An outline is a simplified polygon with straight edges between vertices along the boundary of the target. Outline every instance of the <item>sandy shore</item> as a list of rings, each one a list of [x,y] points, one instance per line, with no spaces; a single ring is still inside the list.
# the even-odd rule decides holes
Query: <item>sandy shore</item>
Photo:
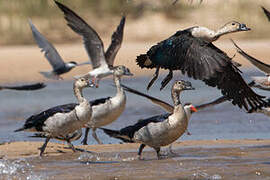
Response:
[[[192,179],[197,180],[205,179],[209,180],[230,179],[269,179],[270,174],[270,170],[269,166],[270,162],[269,158],[270,154],[269,148],[270,140],[203,140],[199,141],[186,141],[175,143],[173,147],[175,155],[168,155],[165,159],[157,160],[154,150],[147,147],[143,153],[144,160],[137,160],[136,155],[139,144],[113,144],[99,145],[77,146],[77,148],[83,148],[89,152],[85,153],[80,152],[72,153],[70,149],[65,149],[66,145],[55,143],[49,143],[44,157],[39,158],[37,148],[41,146],[43,142],[13,142],[0,145],[0,151],[2,158],[6,161],[13,161],[12,165],[19,162],[13,160],[15,159],[27,158],[19,161],[26,162],[31,165],[31,176],[42,174],[42,176],[51,179],[115,179],[121,180],[136,179]],[[13,178],[22,177],[22,174],[5,175],[4,177]]]
[[[11,46],[1,47],[0,50],[1,67],[0,76],[0,83],[32,82],[39,81],[48,81],[37,72],[42,71],[46,71],[51,69],[49,64],[37,46],[33,45],[34,46]],[[117,65],[123,64],[130,68],[132,72],[136,75],[152,75],[154,71],[149,70],[141,69],[137,66],[135,62],[136,56],[147,51],[150,47],[157,42],[124,42],[122,47],[120,50],[115,63]],[[63,45],[55,45],[60,54],[65,61],[74,61],[81,62],[88,61],[87,55],[82,44],[65,44]],[[247,52],[254,56],[263,60],[267,63],[267,57],[269,54],[269,41],[265,40],[266,41],[241,41],[236,40],[237,44],[241,47]],[[224,51],[228,53],[228,55],[232,57],[236,52],[236,51],[232,44],[228,39],[230,38],[228,36],[226,39],[222,39],[215,44]],[[83,74],[89,71],[90,66],[82,66],[84,67],[79,67],[64,75],[63,74],[64,79],[72,79],[73,76]],[[251,65],[238,54],[234,59],[234,60],[240,63],[244,66],[249,66]],[[104,44],[108,44],[109,40],[106,40]]]
[[[178,142],[174,143],[174,148],[193,147],[197,148],[204,147],[214,147],[221,146],[219,147],[228,146],[244,146],[249,145],[253,146],[266,145],[270,145],[270,140],[253,140],[245,139],[243,140],[195,140]],[[43,142],[12,142],[8,143],[0,144],[0,156],[5,156],[6,159],[14,159],[22,157],[31,157],[38,156],[39,151],[37,149],[43,145]],[[84,149],[88,151],[97,152],[101,153],[104,152],[132,151],[136,152],[140,144],[132,143],[126,143],[122,144],[107,144],[99,145],[75,146],[78,148]],[[65,148],[68,146],[64,143],[49,143],[46,151],[45,156],[51,156],[62,155],[58,152],[72,153],[72,150]],[[155,154],[153,149],[153,155]],[[269,153],[270,155],[270,150]]]

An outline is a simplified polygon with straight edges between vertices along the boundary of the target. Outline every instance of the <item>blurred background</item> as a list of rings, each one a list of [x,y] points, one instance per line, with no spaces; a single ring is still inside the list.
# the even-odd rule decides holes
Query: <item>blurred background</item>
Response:
[[[228,0],[224,1],[216,0],[204,0],[200,5],[200,0],[179,0],[173,7],[172,2],[175,0],[75,0],[59,0],[77,13],[87,21],[90,25],[94,27],[103,38],[110,38],[111,32],[118,22],[123,13],[127,14],[127,22],[125,32],[125,40],[130,41],[137,41],[158,40],[171,34],[180,29],[192,26],[199,25],[215,29],[232,20],[237,20],[246,24],[254,30],[249,33],[241,33],[236,36],[240,38],[268,38],[270,35],[269,31],[270,25],[267,21],[260,7],[260,5],[270,8],[270,0]],[[33,22],[42,33],[53,43],[68,43],[81,40],[77,35],[68,28],[61,12],[56,6],[53,0],[27,0],[25,1],[17,0],[8,1],[0,0],[0,45],[34,44],[34,43],[27,19],[31,18]]]

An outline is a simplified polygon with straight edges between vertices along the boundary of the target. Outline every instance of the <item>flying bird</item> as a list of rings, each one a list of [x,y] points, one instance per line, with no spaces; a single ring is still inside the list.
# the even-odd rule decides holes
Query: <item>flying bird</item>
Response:
[[[61,79],[63,79],[59,76],[70,71],[75,67],[80,65],[89,64],[89,62],[85,63],[78,64],[74,61],[71,61],[67,63],[64,62],[62,58],[57,51],[53,45],[40,33],[34,25],[31,20],[29,20],[29,24],[32,31],[33,36],[37,44],[41,49],[42,53],[43,51],[46,58],[52,67],[53,69],[52,71],[44,72],[40,72],[44,77],[57,80]]]
[[[11,90],[28,91],[31,90],[38,90],[43,88],[47,86],[43,83],[34,83],[36,84],[31,84],[19,86],[0,86],[0,90],[8,89]]]
[[[83,37],[84,45],[87,52],[92,65],[93,69],[82,77],[92,78],[92,83],[98,87],[99,81],[100,79],[113,74],[113,69],[112,69],[114,62],[115,57],[117,53],[121,46],[123,37],[123,31],[125,23],[125,16],[123,16],[118,26],[116,31],[113,33],[111,45],[110,45],[105,54],[103,43],[101,39],[95,30],[89,25],[79,16],[69,8],[59,2],[55,1],[57,5],[63,12],[68,26],[76,33]]]
[[[167,39],[151,47],[147,53],[139,55],[136,60],[138,65],[142,68],[156,68],[155,75],[148,85],[147,89],[149,89],[159,75],[159,68],[168,69],[169,73],[162,82],[161,90],[165,87],[172,78],[174,70],[181,70],[182,74],[186,74],[190,77],[204,81],[208,86],[215,87],[221,90],[221,92],[228,100],[232,100],[232,105],[237,105],[241,108],[243,107],[247,110],[260,108],[266,104],[263,99],[264,97],[257,94],[249,87],[241,76],[240,71],[233,63],[230,57],[211,43],[216,40],[221,36],[225,34],[242,31],[246,31],[251,30],[246,25],[235,21],[233,21],[226,24],[221,28],[215,32],[204,27],[198,27],[198,26],[179,31]]]
[[[256,67],[260,70],[265,73],[265,76],[260,76],[250,77],[254,80],[255,84],[251,86],[256,87],[265,90],[270,90],[270,65],[263,62],[251,56],[245,52],[232,40],[231,40],[234,45],[236,48],[239,54],[241,55]]]
[[[262,6],[261,7],[268,20],[269,22],[270,20],[270,13],[267,9]]]

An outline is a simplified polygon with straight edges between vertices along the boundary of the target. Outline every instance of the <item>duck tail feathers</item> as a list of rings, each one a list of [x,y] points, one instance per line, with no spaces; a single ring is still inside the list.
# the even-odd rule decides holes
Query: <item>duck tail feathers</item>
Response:
[[[122,135],[120,131],[116,130],[114,130],[103,128],[98,128],[104,131],[104,133],[111,137],[122,140],[122,141],[127,142],[134,142],[126,135]]]
[[[138,65],[142,68],[152,68],[154,67],[152,62],[149,58],[147,54],[142,54],[138,56],[137,56],[136,60],[137,64]]]

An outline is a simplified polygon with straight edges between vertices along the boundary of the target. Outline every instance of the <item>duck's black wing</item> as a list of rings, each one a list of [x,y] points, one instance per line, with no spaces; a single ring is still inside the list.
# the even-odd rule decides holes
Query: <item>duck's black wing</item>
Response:
[[[221,89],[222,94],[225,95],[228,100],[232,100],[232,103],[239,106],[240,108],[244,107],[247,111],[251,109],[256,109],[265,106],[264,97],[257,94],[246,84],[240,74],[240,70],[232,64],[231,58],[229,58],[226,54],[211,43],[204,41],[201,39],[192,37],[189,30],[179,31],[179,32],[167,39],[154,46],[148,51],[146,55],[141,55],[137,57],[137,62],[141,68],[145,67],[149,68],[158,66],[165,69],[176,70],[181,70],[183,74],[186,74],[190,77],[204,81],[207,85]],[[147,56],[143,60],[143,56]]]
[[[90,105],[92,106],[96,106],[102,104],[103,104],[112,97],[105,97],[107,98],[94,99],[96,100],[89,101]]]
[[[38,90],[43,88],[47,86],[43,83],[36,83],[34,84],[25,85],[19,86],[0,86],[0,90],[3,89],[18,90],[27,90],[25,91],[32,90]]]
[[[264,12],[264,13],[266,16],[269,22],[270,20],[270,13],[267,9],[262,6],[261,7]]]
[[[121,46],[123,38],[125,22],[125,16],[122,16],[122,18],[119,25],[118,26],[116,30],[112,35],[111,39],[111,43],[107,50],[106,49],[105,57],[106,61],[109,66],[113,67],[114,62],[116,54],[117,54]]]
[[[40,113],[35,115],[33,115],[27,119],[23,127],[18,129],[13,132],[16,132],[21,131],[29,129],[34,128],[38,131],[43,131],[44,122],[50,117],[57,113],[67,113],[73,110],[78,104],[74,103],[69,103],[71,104],[68,104],[56,106]]]
[[[167,113],[168,114],[164,114],[155,116],[145,119],[139,120],[136,124],[129,126],[126,127],[119,130],[114,130],[103,128],[99,128],[101,129],[108,135],[115,138],[119,139],[125,142],[134,142],[133,139],[135,133],[140,129],[146,126],[150,123],[156,123],[161,122],[167,119],[171,114]]]
[[[158,105],[168,112],[172,113],[174,109],[175,108],[171,105],[167,103],[166,102],[152,96],[148,95],[136,90],[125,85],[121,84],[121,86],[122,86],[124,90],[137,95],[142,96],[148,99],[153,103]]]

